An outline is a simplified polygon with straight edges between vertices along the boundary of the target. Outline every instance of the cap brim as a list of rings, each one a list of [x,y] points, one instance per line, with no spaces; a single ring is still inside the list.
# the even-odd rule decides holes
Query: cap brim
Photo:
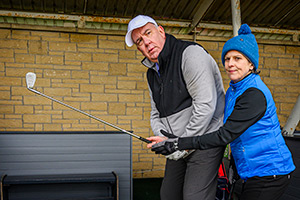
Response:
[[[133,46],[134,43],[131,37],[132,30],[128,32],[127,33],[125,37],[125,41],[126,45],[130,47]]]

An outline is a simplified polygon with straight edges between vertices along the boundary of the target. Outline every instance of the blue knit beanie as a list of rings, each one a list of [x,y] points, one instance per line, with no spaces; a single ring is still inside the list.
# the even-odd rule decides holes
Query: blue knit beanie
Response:
[[[223,48],[221,57],[223,65],[225,66],[225,60],[224,58],[227,52],[231,50],[235,50],[238,51],[248,58],[251,61],[257,71],[259,60],[258,45],[255,38],[255,37],[252,33],[250,27],[246,24],[242,24],[238,32],[238,36],[236,36],[232,38],[226,42]]]

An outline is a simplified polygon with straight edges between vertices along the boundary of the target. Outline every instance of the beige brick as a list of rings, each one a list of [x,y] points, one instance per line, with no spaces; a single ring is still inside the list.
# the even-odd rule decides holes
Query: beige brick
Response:
[[[44,124],[44,131],[62,131],[62,125],[60,124],[56,124],[50,123],[52,124]]]
[[[69,88],[44,88],[44,93],[48,95],[49,96],[60,96],[64,97],[67,96],[71,96],[71,89]]]
[[[100,101],[107,102],[116,102],[118,99],[118,95],[116,94],[92,94],[92,100],[93,102],[96,101],[102,102]]]
[[[0,71],[3,72],[4,70],[4,63],[0,63]],[[4,75],[3,74],[3,76],[4,76]]]
[[[22,104],[22,101],[20,100],[15,100],[11,99],[13,100],[3,100],[2,99],[1,104],[6,105],[18,105]]]
[[[90,83],[88,79],[57,79],[63,81],[63,83],[74,84],[74,83],[77,84],[83,84],[84,83],[85,84]]]
[[[122,50],[120,50],[119,53],[119,58],[124,59],[135,59],[136,57],[136,51]]]
[[[84,92],[99,93],[103,93],[104,91],[104,87],[103,85],[91,84],[80,84],[80,92]]]
[[[81,105],[81,109],[86,110],[107,110],[107,103],[105,102],[82,102]]]
[[[77,43],[78,49],[79,47],[78,51],[83,51],[88,50],[90,52],[94,51],[98,51],[98,50],[102,52],[104,52],[104,51],[102,48],[101,50],[97,49],[97,42],[95,43]]]
[[[47,42],[41,41],[29,41],[29,53],[32,54],[42,54],[46,55],[48,51],[48,49]]]
[[[55,37],[48,37],[42,36],[42,41],[57,42],[61,42],[68,43],[70,41],[69,38],[65,38]]]
[[[0,103],[0,114],[12,114],[14,111],[14,107],[11,105],[1,105]],[[1,104],[1,100],[0,102]]]
[[[37,77],[35,85],[35,87],[50,87],[50,79],[43,77],[44,78],[40,77]]]
[[[14,55],[13,50],[11,49],[0,49],[1,52],[0,57],[13,57]]]
[[[218,50],[218,43],[214,42],[206,42],[202,41],[197,43],[199,43],[199,44],[203,46],[206,50]]]
[[[7,57],[1,58],[0,56],[0,62],[14,62],[14,58],[12,56],[11,58]]]
[[[280,85],[278,86],[284,85],[288,83],[291,86],[299,86],[300,88],[300,82],[294,79],[287,80],[286,78],[274,78],[264,77],[264,79],[263,79],[266,84],[269,85]]]
[[[124,94],[120,94],[119,97],[119,101],[122,102],[142,102],[143,100],[143,95],[132,95],[128,94],[130,95]]]
[[[12,86],[11,90],[11,94],[14,96],[19,96],[28,95],[32,95],[32,93],[30,91],[25,88],[27,87],[18,87]]]
[[[15,49],[14,52],[16,54],[27,54],[28,53],[27,49]]]
[[[11,30],[4,29],[0,29],[0,38],[3,39],[9,39],[11,36]]]
[[[288,59],[280,58],[279,61],[279,65],[282,66],[286,66],[299,67],[299,59]]]
[[[35,59],[34,55],[24,54],[16,54],[15,57],[16,62],[25,63],[34,63]]]
[[[264,52],[267,53],[272,53],[281,54],[285,54],[285,48],[284,46],[272,45],[265,45],[264,48]]]
[[[123,103],[109,103],[108,109],[108,113],[111,115],[124,115],[125,113],[125,104]]]
[[[66,107],[62,105],[57,103],[53,103],[53,109],[56,110],[68,110],[69,112],[69,108]],[[80,102],[64,102],[71,106],[78,109],[80,108]]]
[[[37,55],[36,58],[36,63],[39,64],[63,64],[63,57],[61,56],[51,56],[41,55]]]
[[[44,76],[47,78],[57,78],[62,79],[67,78],[71,78],[70,71],[64,70],[45,70],[44,72]]]
[[[0,100],[9,100],[11,96],[10,91],[0,91]]]
[[[300,53],[300,47],[288,46],[287,45],[286,50],[287,54],[292,54],[299,55]]]
[[[148,68],[144,66],[141,64],[127,64],[128,73],[129,72],[140,72],[144,73],[146,72]]]
[[[4,48],[19,49],[26,49],[27,47],[27,41],[21,40],[1,40],[0,38],[0,48]]]
[[[12,35],[30,35],[30,31],[24,30],[12,30]]]
[[[23,119],[24,123],[51,123],[51,117],[50,115],[36,114],[27,114],[23,116]]]
[[[52,51],[69,51],[73,52],[76,51],[76,43],[72,43],[58,42],[49,42],[49,50]]]
[[[118,81],[117,88],[120,89],[136,89],[136,82],[132,81]]]
[[[133,163],[133,167],[135,170],[139,170],[143,169],[144,170],[149,169],[147,170],[152,169],[152,162],[139,162],[137,163]]]
[[[127,107],[126,110],[126,114],[129,115],[139,115],[139,116],[143,114],[143,109],[142,108],[134,107]]]
[[[22,77],[24,78],[29,71],[28,69],[24,68],[7,68],[6,71],[6,76],[11,77]]]
[[[89,71],[72,71],[71,74],[72,78],[75,79],[88,79],[89,77]]]
[[[88,62],[82,62],[82,69],[85,70],[92,71],[90,70],[97,71],[108,71],[108,63],[104,63]]]
[[[7,77],[1,77],[0,80],[0,85],[3,86],[11,85],[12,86],[18,86],[22,85],[21,81],[23,80],[21,78]]]
[[[121,59],[120,57],[119,62],[119,63],[123,63],[134,64],[140,64],[141,62],[141,60],[137,59]]]
[[[102,76],[91,76],[90,82],[92,83],[105,84],[111,84],[116,85],[116,77]]]
[[[40,96],[24,96],[24,105],[51,105],[51,101]]]
[[[71,42],[80,43],[92,43],[97,44],[97,36],[93,35],[83,34],[71,34],[70,37]]]
[[[118,54],[119,52],[119,50],[109,49],[104,49],[104,53],[111,54]]]
[[[291,86],[288,86],[287,88],[287,92],[290,93],[296,93],[300,94],[300,87],[294,86],[295,87]]]
[[[89,53],[65,53],[65,59],[68,60],[72,60],[87,61],[91,61],[91,56],[93,56]]]
[[[287,110],[291,111],[294,107],[295,104],[293,103],[285,103],[287,104],[282,104],[280,108],[282,110]]]
[[[60,33],[56,32],[48,32],[44,31],[46,32],[42,31],[31,31],[31,35],[36,36],[40,36],[49,37],[58,38],[60,35]]]
[[[94,54],[93,55],[93,61],[100,62],[118,62],[118,55],[116,54],[110,54],[100,53],[96,53]]]
[[[264,58],[264,68],[273,69],[277,69],[278,65],[278,58]]]
[[[28,40],[39,40],[42,39],[38,36],[23,35],[14,35],[13,33],[12,38],[13,39]]]
[[[63,114],[63,119],[77,119],[77,120],[81,119],[85,119],[88,117],[78,112],[74,111],[64,111]]]
[[[70,101],[74,101],[85,102],[90,101],[90,98],[88,97],[75,97],[71,96],[73,97],[64,97],[64,101],[67,101],[65,102]]]
[[[124,36],[123,36],[110,35],[106,38],[109,40],[115,40],[124,42]]]
[[[33,106],[26,106],[20,105],[16,105],[15,108],[15,113],[20,114],[33,114]]]
[[[22,127],[22,120],[18,119],[0,119],[0,128],[17,128]]]
[[[135,83],[137,84],[136,88],[139,90],[147,90],[148,88],[148,86],[147,82],[143,81],[145,82],[139,82]]]
[[[150,126],[150,122],[147,120],[133,120],[132,122],[132,126],[134,129],[138,128],[149,127]]]
[[[112,49],[125,49],[125,42],[123,41],[119,41],[103,40],[99,40],[99,48]]]
[[[126,75],[126,64],[112,63],[109,66],[109,75]]]
[[[273,77],[278,78],[282,77],[280,78],[293,78],[297,79],[298,75],[298,73],[297,75],[294,71],[290,71],[276,70],[270,70],[270,75],[271,79]]]

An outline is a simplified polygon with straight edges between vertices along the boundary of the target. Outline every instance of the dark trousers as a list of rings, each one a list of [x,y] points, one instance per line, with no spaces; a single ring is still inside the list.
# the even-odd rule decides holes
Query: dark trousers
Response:
[[[164,179],[162,183],[160,195],[161,195],[161,200],[215,200],[216,191],[217,187],[217,175],[220,164],[223,156],[224,148],[215,148],[207,150],[197,150],[188,156],[187,158],[176,161],[167,159]]]
[[[278,200],[282,196],[288,185],[290,181],[291,176],[290,174],[288,175],[271,176],[259,177],[253,177],[249,179],[244,183],[242,192],[240,200]]]

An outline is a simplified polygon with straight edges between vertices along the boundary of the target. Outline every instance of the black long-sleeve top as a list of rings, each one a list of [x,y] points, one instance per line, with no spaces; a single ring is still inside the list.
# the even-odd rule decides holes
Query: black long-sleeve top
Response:
[[[178,145],[179,150],[195,149],[207,149],[226,145],[233,141],[241,135],[251,126],[263,117],[266,111],[267,106],[266,103],[266,99],[263,93],[259,89],[255,88],[249,88],[240,96],[236,100],[233,112],[231,114],[226,121],[226,123],[216,131],[204,135],[192,137],[179,138]]]

